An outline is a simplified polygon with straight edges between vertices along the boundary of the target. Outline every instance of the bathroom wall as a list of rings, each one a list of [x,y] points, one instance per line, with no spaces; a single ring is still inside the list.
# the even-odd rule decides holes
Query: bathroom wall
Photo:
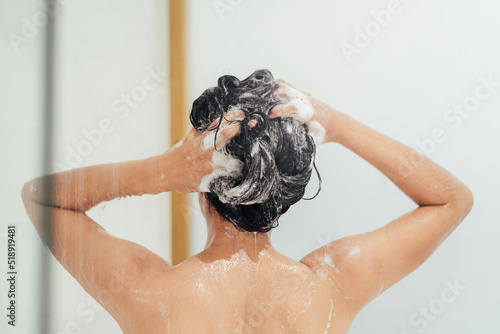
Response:
[[[494,0],[458,1],[341,1],[263,0],[189,0],[188,5],[188,38],[190,103],[207,88],[216,85],[219,76],[231,74],[243,79],[257,69],[267,68],[278,78],[282,78],[379,131],[418,150],[451,172],[472,189],[475,199],[474,208],[466,219],[425,264],[372,302],[356,318],[350,333],[389,333],[402,334],[425,333],[493,333],[500,329],[497,319],[500,309],[500,268],[495,265],[500,248],[496,240],[500,230],[496,212],[500,182],[497,175],[500,165],[498,152],[500,112],[500,49],[497,42],[500,23],[497,19],[500,3]],[[318,148],[317,163],[323,181],[321,193],[313,201],[301,201],[280,219],[280,225],[272,234],[272,240],[277,250],[296,260],[326,243],[342,237],[376,229],[417,206],[380,172],[350,151],[337,144],[327,144]],[[204,249],[206,234],[205,224],[193,195],[191,254]],[[313,179],[306,193],[308,197],[315,193],[318,181]]]
[[[36,333],[43,320],[42,309],[43,305],[41,280],[33,277],[42,277],[43,268],[41,266],[43,247],[25,212],[20,193],[25,181],[42,172],[43,160],[43,140],[44,136],[42,104],[43,100],[42,73],[40,69],[43,62],[44,41],[42,32],[34,33],[32,38],[23,40],[16,37],[21,35],[22,18],[33,14],[37,9],[36,1],[27,1],[7,3],[4,1],[0,3],[0,114],[0,207],[2,215],[0,219],[0,253],[2,278],[0,282],[0,302],[2,319],[0,326],[0,333]],[[11,284],[7,280],[7,271],[11,271],[7,265],[8,239],[16,241],[15,283],[17,296],[10,299]],[[11,300],[15,300],[15,310],[16,316],[15,327],[8,325],[7,309]],[[15,225],[15,234],[9,238],[8,226]]]
[[[3,246],[7,224],[15,223],[20,227],[18,232],[20,273],[18,327],[14,329],[1,322],[2,333],[38,333],[37,316],[47,319],[52,334],[73,333],[121,333],[119,326],[83,289],[43,246],[25,212],[20,195],[23,184],[42,173],[43,113],[43,89],[44,15],[52,15],[57,23],[56,33],[54,141],[52,145],[52,172],[99,164],[140,159],[165,152],[170,145],[169,141],[168,8],[166,1],[95,1],[60,0],[55,8],[45,9],[39,1],[27,1],[17,4],[1,3],[2,31],[0,56],[3,76],[2,85],[1,113],[2,127],[0,146],[2,154],[2,186],[0,192],[2,207],[9,208],[7,218],[2,220],[0,235]],[[170,194],[162,194],[155,196],[143,196],[110,201],[92,209],[87,213],[113,235],[136,242],[170,260]],[[36,284],[43,272],[50,272],[50,301],[44,309],[37,309],[38,292],[42,289]],[[50,268],[39,268],[41,254],[49,255]],[[22,39],[10,39],[8,33],[14,33]],[[2,297],[6,290],[2,279]]]

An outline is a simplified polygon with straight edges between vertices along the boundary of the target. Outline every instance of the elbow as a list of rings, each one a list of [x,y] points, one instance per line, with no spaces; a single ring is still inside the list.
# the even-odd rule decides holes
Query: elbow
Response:
[[[23,201],[23,202],[26,206],[26,202],[31,198],[32,192],[32,184],[29,182],[28,182],[24,184],[24,185],[21,192],[21,197]]]
[[[34,198],[36,187],[33,180],[30,181],[24,184],[23,189],[22,187],[21,196],[24,204],[26,207],[26,203],[31,200],[34,200]]]
[[[461,218],[461,222],[469,213],[471,211],[474,204],[474,199],[472,191],[466,186],[464,185],[461,190],[457,193],[457,195],[454,200],[449,202],[448,204],[453,206],[459,211]]]
[[[466,186],[465,195],[464,207],[467,215],[470,211],[471,211],[474,204],[474,199],[472,191],[467,187]]]

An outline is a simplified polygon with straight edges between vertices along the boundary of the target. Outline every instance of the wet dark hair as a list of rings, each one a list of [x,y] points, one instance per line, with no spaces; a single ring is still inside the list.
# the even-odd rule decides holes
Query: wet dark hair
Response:
[[[219,78],[217,86],[207,89],[193,102],[190,118],[193,127],[200,131],[219,131],[219,125],[214,129],[208,127],[219,118],[219,124],[225,114],[235,108],[245,111],[245,118],[241,121],[241,129],[239,134],[231,139],[222,149],[224,154],[228,154],[243,162],[243,168],[240,176],[236,177],[226,175],[215,178],[209,183],[209,191],[205,195],[208,201],[222,217],[234,224],[237,229],[252,232],[266,232],[277,226],[279,217],[304,196],[305,188],[311,177],[312,170],[316,168],[314,161],[316,149],[313,139],[307,132],[307,125],[292,117],[270,119],[269,115],[275,106],[284,103],[272,92],[281,85],[273,77],[269,70],[258,70],[242,81],[231,75],[225,75]],[[256,121],[255,127],[248,129],[247,124],[252,120]]]

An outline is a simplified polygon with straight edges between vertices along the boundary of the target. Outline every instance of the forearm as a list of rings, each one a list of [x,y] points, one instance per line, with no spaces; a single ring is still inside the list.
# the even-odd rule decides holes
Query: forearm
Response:
[[[174,162],[163,154],[146,159],[91,166],[39,177],[26,183],[23,189],[23,197],[26,196],[42,204],[73,210],[85,211],[104,201],[108,201],[118,197],[148,194],[155,194],[166,191],[174,190],[175,170]]]
[[[472,196],[468,188],[449,172],[418,152],[409,147],[370,128],[346,114],[338,112],[338,119],[334,120],[341,123],[335,127],[336,135],[336,141],[355,153],[378,169],[390,179],[407,195],[416,203],[421,206],[426,205],[443,205],[451,203],[472,201]]]

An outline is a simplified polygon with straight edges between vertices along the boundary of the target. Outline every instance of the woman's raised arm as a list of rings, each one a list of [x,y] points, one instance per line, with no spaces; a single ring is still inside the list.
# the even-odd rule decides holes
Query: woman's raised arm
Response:
[[[165,153],[144,159],[90,166],[48,175],[41,176],[26,183],[23,189],[23,195],[41,204],[59,208],[84,212],[104,201],[109,201],[115,198],[172,191],[183,192],[196,192],[201,178],[212,171],[211,159],[214,149],[201,149],[201,143],[209,133],[198,133],[194,128],[184,140],[170,149]],[[243,114],[238,111],[227,115],[221,124],[221,134],[218,138],[218,145],[223,144],[239,132],[239,124],[229,124]]]
[[[421,265],[468,214],[473,205],[473,197],[470,189],[449,172],[421,154],[407,146],[376,131],[347,115],[308,95],[315,110],[313,118],[319,121],[326,131],[326,140],[339,143],[370,163],[390,179],[419,206],[415,209],[376,230],[362,234],[348,237],[330,243],[306,256],[302,261],[312,267],[327,271],[341,294],[347,297],[346,302],[351,305],[352,313],[356,313],[365,305],[383,291],[390,287]]]
[[[173,161],[163,154],[145,159],[98,165],[71,170],[39,177],[26,183],[23,190],[23,194],[42,204],[55,207],[84,212],[104,201],[108,201],[118,197],[148,194],[157,194],[161,192],[173,190],[173,182],[176,178],[176,169]],[[51,196],[44,196],[44,192],[49,192]]]

